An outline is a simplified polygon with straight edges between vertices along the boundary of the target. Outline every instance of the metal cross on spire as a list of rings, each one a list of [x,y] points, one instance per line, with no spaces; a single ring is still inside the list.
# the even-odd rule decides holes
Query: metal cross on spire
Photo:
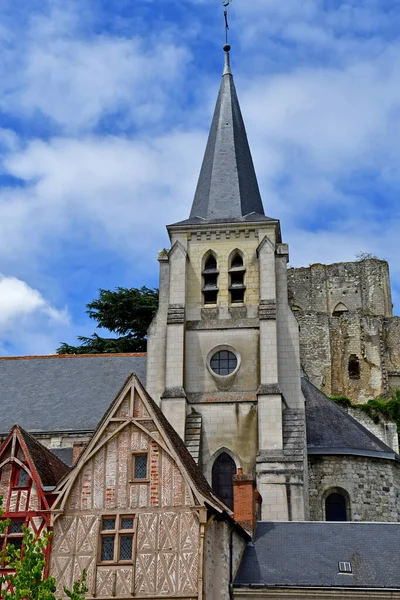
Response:
[[[228,34],[229,30],[228,13],[227,8],[230,4],[233,1],[231,0],[223,0],[223,5],[225,8],[224,13],[225,21],[226,39],[226,43],[228,46]]]

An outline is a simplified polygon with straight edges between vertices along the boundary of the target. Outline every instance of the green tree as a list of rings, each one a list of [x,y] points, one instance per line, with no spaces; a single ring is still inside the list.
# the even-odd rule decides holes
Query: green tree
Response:
[[[57,350],[57,354],[87,354],[110,353],[145,352],[147,347],[147,330],[158,307],[158,290],[145,287],[139,288],[123,288],[119,287],[115,291],[99,289],[99,297],[86,305],[86,311],[90,318],[97,321],[97,328],[106,329],[118,337],[106,338],[102,337],[95,333],[91,337],[78,336],[80,345],[73,346],[63,342]]]
[[[22,550],[18,549],[10,543],[1,555],[0,561],[13,571],[0,577],[0,584],[3,600],[57,600],[55,595],[56,589],[56,580],[52,577],[44,577],[44,572],[46,561],[45,551],[50,541],[51,532],[44,533],[37,537],[29,528],[24,527]],[[74,583],[72,591],[64,587],[65,595],[72,600],[83,600],[88,590],[86,583],[86,573],[84,570],[79,580]],[[10,521],[3,518],[4,512],[2,508],[2,500],[0,496],[0,534],[4,532]]]

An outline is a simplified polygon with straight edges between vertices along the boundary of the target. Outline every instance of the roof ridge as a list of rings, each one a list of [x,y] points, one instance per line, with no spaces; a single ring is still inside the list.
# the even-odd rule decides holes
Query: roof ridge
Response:
[[[65,354],[43,355],[36,355],[0,357],[0,361],[12,361],[23,360],[46,359],[57,359],[88,358],[111,357],[142,357],[147,356],[147,352],[143,352],[141,353],[117,353],[79,354]]]

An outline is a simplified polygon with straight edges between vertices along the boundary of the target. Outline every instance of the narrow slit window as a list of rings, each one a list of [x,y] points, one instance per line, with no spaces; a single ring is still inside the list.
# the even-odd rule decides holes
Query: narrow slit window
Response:
[[[229,289],[230,293],[230,299],[232,304],[244,303],[246,289],[244,281],[245,279],[246,270],[244,266],[243,258],[239,252],[236,252],[233,256],[230,263],[229,273],[230,281]]]
[[[218,286],[218,282],[219,272],[217,266],[217,262],[215,256],[211,253],[204,264],[204,268],[202,273],[203,277],[203,300],[205,305],[213,304],[217,304],[219,290]]]
[[[236,473],[236,466],[234,461],[227,453],[223,452],[215,461],[212,470],[212,487],[217,496],[233,511],[233,477]]]

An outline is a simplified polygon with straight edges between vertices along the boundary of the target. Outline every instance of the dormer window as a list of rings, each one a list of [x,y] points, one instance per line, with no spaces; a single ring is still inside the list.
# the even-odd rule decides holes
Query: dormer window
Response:
[[[12,486],[15,488],[24,488],[28,487],[29,483],[29,475],[27,471],[21,466],[14,464],[12,482],[13,480]]]
[[[244,284],[244,279],[246,271],[241,253],[238,251],[236,251],[231,258],[229,271],[230,283],[229,289],[230,293],[230,299],[232,304],[243,303],[245,295],[246,288]]]
[[[207,257],[204,264],[204,268],[202,273],[203,277],[203,300],[205,305],[216,304],[217,302],[219,289],[218,286],[218,280],[219,272],[217,268],[217,261],[215,255],[211,252]]]

